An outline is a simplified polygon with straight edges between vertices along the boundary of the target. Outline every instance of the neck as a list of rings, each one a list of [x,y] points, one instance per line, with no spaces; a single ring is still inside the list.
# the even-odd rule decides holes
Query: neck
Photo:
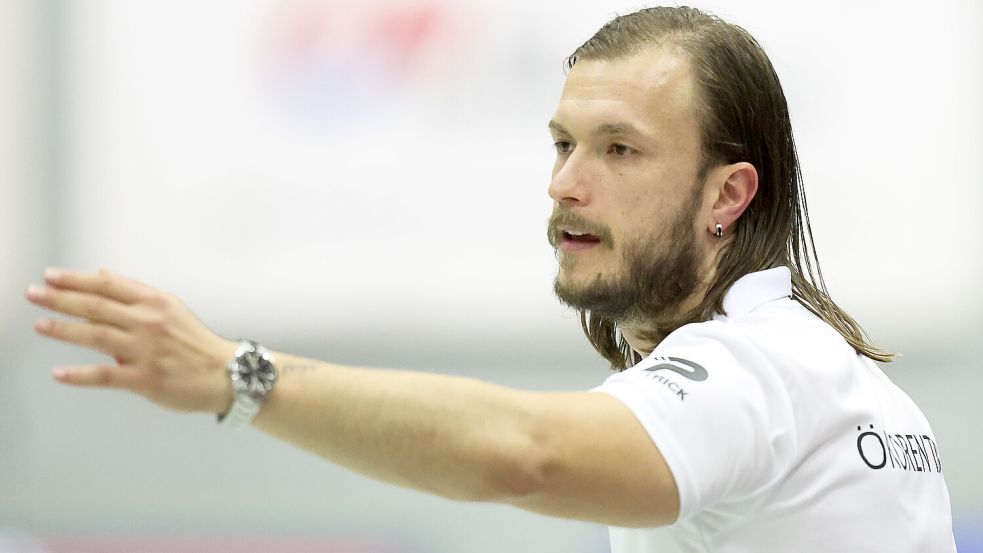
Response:
[[[643,327],[626,324],[620,324],[619,329],[623,337],[635,353],[644,358],[648,356],[662,340],[665,336],[660,335],[656,337],[651,336]],[[656,338],[654,342],[651,338]]]
[[[625,340],[633,350],[643,358],[647,357],[665,338],[673,329],[663,332],[658,330],[649,322],[642,320],[629,320],[618,324],[618,328]],[[695,309],[703,301],[716,274],[716,263],[717,255],[711,255],[705,258],[704,269],[701,274],[705,275],[696,291],[679,304],[672,314],[677,316]]]

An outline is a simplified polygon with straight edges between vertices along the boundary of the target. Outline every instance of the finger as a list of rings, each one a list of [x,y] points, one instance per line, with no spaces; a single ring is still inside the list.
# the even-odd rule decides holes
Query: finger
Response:
[[[104,322],[122,328],[130,328],[133,323],[133,318],[126,305],[99,295],[31,285],[28,289],[27,296],[32,303],[52,310],[57,312],[98,322]]]
[[[92,273],[62,269],[47,269],[44,274],[44,280],[50,285],[62,289],[67,289],[96,294],[127,304],[132,304],[158,291],[144,284],[103,269],[96,273]]]
[[[52,373],[55,379],[63,383],[78,386],[111,388],[135,391],[139,391],[143,385],[144,379],[139,370],[133,367],[127,366],[101,365],[91,365],[89,366],[79,366],[61,367],[54,369]]]
[[[129,334],[115,327],[96,323],[66,321],[62,320],[40,319],[35,324],[35,329],[40,335],[86,347],[117,357],[126,358],[131,358],[132,341]]]

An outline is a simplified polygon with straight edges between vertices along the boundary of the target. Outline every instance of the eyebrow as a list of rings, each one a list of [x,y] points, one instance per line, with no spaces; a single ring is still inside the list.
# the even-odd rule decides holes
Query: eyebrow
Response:
[[[605,123],[597,126],[594,130],[594,134],[607,135],[636,135],[644,138],[646,135],[641,130],[631,123],[625,122],[619,122],[615,123]],[[548,124],[548,128],[552,131],[568,135],[572,134],[556,121],[551,119]]]

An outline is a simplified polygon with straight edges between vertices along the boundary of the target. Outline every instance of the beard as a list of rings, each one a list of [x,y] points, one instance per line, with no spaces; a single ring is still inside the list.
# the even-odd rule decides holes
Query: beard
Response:
[[[701,187],[697,187],[697,192],[661,231],[627,238],[622,246],[620,267],[608,274],[599,273],[592,281],[575,283],[572,279],[562,280],[561,273],[565,270],[572,270],[577,262],[573,255],[563,255],[556,249],[560,268],[554,282],[554,292],[562,304],[583,311],[589,311],[592,317],[603,318],[618,324],[630,324],[645,327],[662,327],[672,322],[679,313],[682,304],[697,291],[701,283],[700,267],[702,262],[693,225],[699,206]],[[559,237],[558,225],[576,223],[584,227],[578,216],[568,212],[554,212],[549,225],[549,238],[552,245],[557,248]],[[613,248],[608,229],[596,229],[602,238],[597,247]]]

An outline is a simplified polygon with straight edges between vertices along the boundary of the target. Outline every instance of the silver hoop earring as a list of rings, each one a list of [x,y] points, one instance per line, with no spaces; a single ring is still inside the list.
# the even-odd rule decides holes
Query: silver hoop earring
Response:
[[[720,239],[723,235],[723,228],[721,224],[717,223],[715,226],[715,236]]]

